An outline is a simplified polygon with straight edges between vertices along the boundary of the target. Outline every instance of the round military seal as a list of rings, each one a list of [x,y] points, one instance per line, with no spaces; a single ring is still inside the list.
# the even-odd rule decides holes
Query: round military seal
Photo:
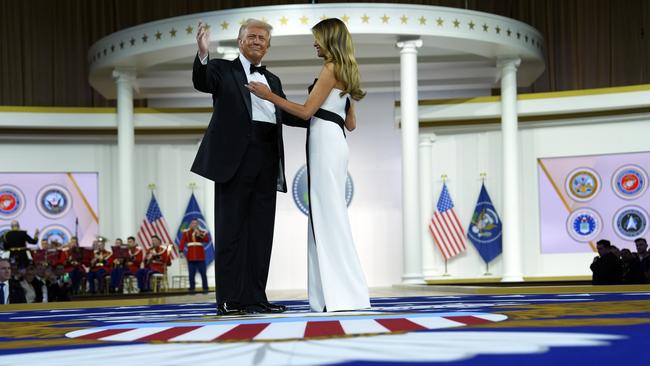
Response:
[[[624,240],[632,240],[644,235],[648,228],[648,214],[644,209],[638,206],[626,206],[617,211],[613,218],[613,226],[617,234]]]
[[[612,178],[612,186],[615,193],[620,197],[624,199],[631,200],[638,198],[645,193],[648,183],[648,175],[642,168],[636,165],[625,165],[616,170]]]
[[[602,230],[602,220],[599,214],[594,210],[586,208],[581,208],[572,212],[567,219],[567,230],[570,236],[575,240],[579,242],[589,242],[596,238]]]
[[[62,186],[53,184],[44,187],[39,192],[37,196],[37,208],[44,216],[53,219],[63,217],[70,209],[72,205],[70,193]]]
[[[60,225],[54,224],[55,225],[50,225],[46,227],[42,230],[41,239],[46,239],[49,243],[56,242],[63,244],[68,243],[72,235],[70,231],[65,227]]]
[[[6,220],[14,218],[21,214],[25,207],[25,200],[24,195],[21,190],[12,185],[6,184],[4,185],[0,185],[0,219]]]
[[[579,168],[571,172],[567,177],[565,184],[566,191],[573,200],[582,202],[590,200],[598,194],[602,186],[600,176],[592,169],[582,167],[584,168]]]
[[[307,166],[303,165],[298,171],[294,177],[292,185],[292,195],[295,203],[299,210],[306,215],[309,215],[309,203],[308,180],[308,173]],[[345,193],[346,203],[348,207],[351,203],[354,191],[354,185],[351,176],[348,171],[345,189]]]

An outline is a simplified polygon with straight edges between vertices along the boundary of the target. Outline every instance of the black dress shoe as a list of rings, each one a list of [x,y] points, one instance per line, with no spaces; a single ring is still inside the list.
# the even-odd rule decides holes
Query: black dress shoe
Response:
[[[287,307],[283,305],[275,304],[273,304],[269,302],[262,302],[258,304],[257,305],[262,308],[264,313],[281,313],[286,311]]]
[[[217,305],[217,316],[225,316],[240,315],[245,314],[244,309],[239,304],[231,302],[225,302],[225,303]]]
[[[261,306],[258,304],[254,304],[252,305],[248,305],[243,307],[242,310],[243,313],[249,315],[257,314],[266,313],[265,309]]]

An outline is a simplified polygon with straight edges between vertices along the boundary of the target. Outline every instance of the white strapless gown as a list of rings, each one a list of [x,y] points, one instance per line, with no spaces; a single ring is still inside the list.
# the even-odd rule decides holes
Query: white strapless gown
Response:
[[[368,288],[353,240],[347,209],[345,194],[348,164],[348,147],[341,125],[323,118],[337,119],[326,116],[321,118],[314,116],[309,123],[307,160],[308,164],[310,217],[308,235],[308,293],[310,306],[313,311],[337,311],[370,308]],[[345,120],[347,96],[340,97],[341,90],[333,89],[321,108],[340,116],[339,123]]]

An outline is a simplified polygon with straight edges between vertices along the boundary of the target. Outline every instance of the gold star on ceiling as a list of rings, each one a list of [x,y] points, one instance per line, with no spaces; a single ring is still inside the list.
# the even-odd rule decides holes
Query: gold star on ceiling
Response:
[[[240,26],[244,24],[246,20],[245,19],[241,19],[243,20],[240,20],[239,24]]]
[[[143,43],[146,43],[148,39],[148,37],[145,33],[144,36],[142,38]]]
[[[120,45],[120,49],[123,49],[124,47],[124,43],[125,45],[124,41],[122,41],[118,44]]]
[[[283,17],[279,19],[281,25],[287,26],[286,25],[288,24],[288,20],[290,20],[285,16],[281,16]]]
[[[328,18],[324,13],[320,18],[320,20],[323,20]]]
[[[438,26],[443,26],[444,22],[445,21],[441,18],[437,18],[439,19],[436,19],[436,22]]]
[[[308,24],[309,18],[303,15],[300,19],[301,23],[301,24],[306,25]]]
[[[495,29],[496,33],[499,34],[500,34],[501,30],[501,29],[498,25]]]
[[[155,34],[155,36],[156,40],[160,40],[162,35],[163,34],[159,31],[158,30]]]
[[[401,24],[407,24],[408,20],[408,17],[406,15],[402,15],[400,18],[401,22]]]
[[[369,18],[365,13],[361,18],[363,23],[367,23],[365,24],[369,23]]]
[[[114,44],[113,46],[112,44],[110,48],[112,53],[113,51],[114,53],[115,48]]]
[[[469,28],[470,30],[474,30],[475,25],[476,24],[472,22],[474,21],[470,21],[470,23],[468,23]]]
[[[229,23],[227,21],[223,21],[221,24],[222,31],[223,30],[227,30],[229,26]]]
[[[207,31],[209,31],[211,27],[211,25],[207,23],[206,24],[205,22],[204,27],[206,30]]]
[[[526,34],[525,39],[526,43],[527,43],[529,38]]]
[[[103,51],[104,56],[106,56],[107,52],[107,50],[108,49],[104,48]]]
[[[487,24],[483,24],[483,30],[484,32],[488,32],[489,26]]]
[[[133,46],[135,45],[136,40],[133,38],[131,38],[130,41],[130,45]]]
[[[380,18],[382,19],[382,23],[387,24],[389,21],[390,17],[385,14],[384,15],[384,16]]]
[[[520,39],[521,38],[521,34],[518,32],[516,33],[517,39]]]
[[[169,31],[171,37],[174,38],[176,36],[177,30],[173,28]]]
[[[510,37],[512,33],[513,32],[509,29],[508,28],[506,32],[508,37]]]
[[[191,26],[189,26],[185,29],[187,34],[192,34],[193,31],[193,27]]]
[[[350,17],[344,14],[341,18],[346,24],[347,24],[350,18],[348,18]]]
[[[460,21],[457,20],[459,19],[455,19],[453,22],[455,28],[459,28],[460,24]]]
[[[423,16],[422,15],[419,19],[420,26],[421,25],[426,25],[426,23],[427,19]]]

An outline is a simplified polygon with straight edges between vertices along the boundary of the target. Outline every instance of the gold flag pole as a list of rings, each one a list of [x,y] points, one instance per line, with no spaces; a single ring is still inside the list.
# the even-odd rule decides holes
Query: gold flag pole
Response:
[[[442,276],[444,277],[448,277],[451,276],[448,272],[448,262],[446,256],[444,259],[444,272]],[[447,180],[448,180],[448,175],[446,174],[442,174],[441,177],[442,183],[443,181],[443,185],[445,185]]]

